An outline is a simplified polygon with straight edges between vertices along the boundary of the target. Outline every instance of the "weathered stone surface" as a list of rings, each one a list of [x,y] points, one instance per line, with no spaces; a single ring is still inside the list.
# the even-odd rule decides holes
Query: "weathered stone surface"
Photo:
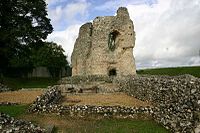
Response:
[[[67,77],[60,80],[61,85],[59,85],[59,89],[60,88],[62,92],[69,93],[77,93],[82,92],[79,90],[83,90],[82,93],[88,92],[95,93],[95,92],[102,93],[114,92],[118,92],[119,88],[117,84],[115,83],[114,82],[115,77],[110,77],[107,75],[89,75],[85,76],[79,76]]]
[[[61,92],[58,88],[58,86],[52,86],[54,87],[50,87],[43,95],[37,97],[36,101],[34,101],[34,103],[30,105],[29,110],[29,112],[49,112],[47,111],[51,112],[55,112],[56,109],[57,111],[57,106],[60,106],[56,104],[61,100],[62,97]]]
[[[163,124],[166,128],[171,130],[173,132],[194,132],[194,130],[198,131],[199,127],[198,122],[199,124],[200,118],[199,116],[200,112],[200,79],[189,75],[185,75],[181,76],[177,76],[173,77],[167,76],[145,76],[127,77],[123,79],[125,80],[120,80],[121,91],[124,91],[129,94],[141,100],[151,101],[156,104],[153,110],[153,116],[155,120]]]
[[[135,35],[133,23],[129,16],[127,9],[123,7],[120,7],[117,12],[117,16],[112,16],[98,17],[93,20],[93,23],[87,23],[81,26],[78,37],[76,40],[74,48],[71,59],[72,59],[72,75],[74,76],[79,75],[77,76],[88,75],[115,75],[119,76],[126,75],[136,75],[134,56],[133,58],[133,50],[135,43]]]
[[[45,129],[43,129],[36,125],[31,123],[31,122],[20,120],[18,120],[3,113],[0,113],[0,132],[3,133],[42,133],[46,132]]]
[[[4,105],[8,106],[17,105],[20,103],[16,103],[6,102],[0,102],[0,106],[6,106]]]
[[[0,92],[11,91],[11,88],[7,87],[7,86],[0,83]]]
[[[82,105],[71,105],[65,106],[58,103],[61,99],[62,98],[61,93],[59,86],[52,86],[54,87],[50,87],[43,95],[39,96],[38,97],[30,106],[29,108],[29,112],[38,113],[55,113],[59,115],[80,115],[82,116],[90,114],[96,114],[106,116],[128,116],[133,117],[133,115],[138,114],[146,114],[151,115],[153,112],[153,107],[148,106],[146,107],[135,107],[115,106],[102,106]]]
[[[111,83],[115,84],[118,83],[119,87],[118,91],[122,91],[141,100],[149,101],[154,105],[151,107],[143,107],[139,108],[135,107],[111,106],[95,106],[87,105],[69,106],[65,106],[58,104],[47,104],[50,102],[42,102],[45,101],[50,101],[49,99],[53,99],[58,95],[51,95],[47,94],[45,100],[39,100],[39,102],[35,102],[33,107],[35,107],[33,112],[44,113],[55,113],[59,115],[79,115],[81,116],[93,114],[97,114],[105,116],[129,116],[133,117],[134,114],[147,114],[152,116],[155,120],[163,125],[167,129],[173,132],[194,132],[198,133],[200,129],[200,94],[200,79],[194,77],[190,75],[183,75],[174,77],[166,76],[130,76],[111,78],[110,76],[108,79],[104,77],[103,79],[107,79],[105,83],[103,84]],[[84,81],[80,76],[75,78],[77,80],[74,82],[78,83],[82,81],[86,82],[93,81],[94,79],[89,76]],[[68,84],[64,84],[62,85],[54,86],[53,93],[56,92],[55,88],[60,89]],[[100,81],[103,80],[98,75],[96,80]],[[58,97],[60,97],[60,92],[55,94],[59,94]]]
[[[85,83],[85,84],[93,82],[101,82],[112,83],[112,77],[110,77],[107,75],[86,75],[86,76],[84,75],[82,76],[75,76],[62,78],[59,82],[61,83],[59,84],[76,84]]]

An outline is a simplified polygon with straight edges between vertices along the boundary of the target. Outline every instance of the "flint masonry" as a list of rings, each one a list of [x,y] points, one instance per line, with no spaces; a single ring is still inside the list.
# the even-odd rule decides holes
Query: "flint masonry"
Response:
[[[135,45],[135,37],[134,26],[132,21],[129,16],[128,10],[124,7],[120,7],[117,11],[117,16],[112,16],[96,17],[93,21],[93,23],[87,23],[81,26],[79,30],[79,34],[76,40],[73,51],[71,59],[72,59],[72,76],[76,76],[99,75],[118,76],[135,75],[136,73],[135,62],[133,54],[133,49]]]

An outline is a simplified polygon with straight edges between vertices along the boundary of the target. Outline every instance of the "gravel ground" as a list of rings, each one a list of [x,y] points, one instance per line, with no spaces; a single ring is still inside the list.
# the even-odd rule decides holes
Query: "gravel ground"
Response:
[[[136,107],[143,106],[149,106],[152,104],[145,102],[144,102],[133,97],[127,95],[123,93],[109,93],[105,94],[90,94],[72,95],[65,95],[63,101],[63,105],[97,105],[113,106],[117,105],[120,106],[132,106]]]
[[[98,105],[113,106],[117,105],[128,106],[133,106],[137,107],[142,106],[149,106],[152,104],[145,102],[144,102],[133,97],[127,95],[123,93],[109,93],[105,94],[88,94],[70,95],[64,95],[63,102],[62,104],[65,105],[86,105],[84,104],[91,105]],[[0,93],[0,102],[7,102],[14,103],[27,104],[31,103],[35,100],[37,96],[41,95],[44,92],[41,90],[22,90],[18,91],[6,92]]]
[[[0,102],[7,102],[14,103],[27,104],[31,103],[35,100],[37,96],[41,95],[44,92],[41,90],[20,90],[20,91],[4,92],[0,93]]]

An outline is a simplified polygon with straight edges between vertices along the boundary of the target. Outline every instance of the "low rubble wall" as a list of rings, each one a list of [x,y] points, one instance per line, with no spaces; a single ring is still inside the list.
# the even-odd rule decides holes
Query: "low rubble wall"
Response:
[[[2,92],[11,91],[12,89],[3,84],[0,83],[0,94]]]
[[[125,92],[134,97],[144,101],[150,101],[155,103],[155,107],[153,111],[153,115],[154,119],[164,125],[168,129],[169,129],[173,132],[194,132],[195,128],[199,125],[200,113],[200,79],[194,77],[190,75],[184,75],[182,76],[171,77],[169,76],[145,76],[127,77],[119,81],[121,91]]]
[[[65,106],[57,103],[62,99],[61,92],[58,86],[54,86],[52,87],[42,95],[38,97],[34,103],[29,107],[29,112],[36,113],[55,113],[59,115],[81,115],[94,114],[98,114],[106,116],[110,115],[123,115],[130,116],[136,114],[143,113],[147,114],[151,114],[153,109],[150,106],[146,107],[132,107],[114,106],[99,106],[85,105]]]
[[[151,107],[142,107],[138,108],[134,107],[108,106],[92,106],[88,105],[72,106],[64,106],[57,103],[62,97],[58,86],[51,87],[45,94],[40,97],[30,106],[29,111],[37,113],[56,113],[59,115],[79,115],[96,114],[100,114],[105,116],[109,115],[112,116],[116,115],[129,116],[136,114],[142,114],[142,113],[151,115],[156,121],[160,123],[166,128],[173,132],[194,132],[198,133],[200,125],[200,79],[189,75],[185,75],[181,76],[172,77],[168,76],[129,76],[118,79],[113,79],[112,82],[119,84],[120,91],[124,92],[141,100],[145,101],[149,101],[155,104]]]
[[[37,97],[35,101],[34,100],[33,104],[31,104],[29,108],[29,112],[40,112],[48,109],[49,108],[53,108],[51,107],[57,106],[57,104],[61,99],[62,98],[61,91],[59,88],[59,86],[52,86],[54,87],[49,87],[47,91],[42,95]]]
[[[31,123],[31,122],[20,120],[18,120],[3,113],[0,113],[0,132],[3,133],[45,133],[46,131],[47,130],[43,129],[36,125]]]

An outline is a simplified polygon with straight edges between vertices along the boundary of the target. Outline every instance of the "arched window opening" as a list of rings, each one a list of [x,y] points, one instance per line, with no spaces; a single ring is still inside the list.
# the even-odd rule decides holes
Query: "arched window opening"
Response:
[[[114,51],[116,47],[116,39],[119,34],[119,32],[118,31],[114,31],[109,34],[108,46],[111,51]]]

